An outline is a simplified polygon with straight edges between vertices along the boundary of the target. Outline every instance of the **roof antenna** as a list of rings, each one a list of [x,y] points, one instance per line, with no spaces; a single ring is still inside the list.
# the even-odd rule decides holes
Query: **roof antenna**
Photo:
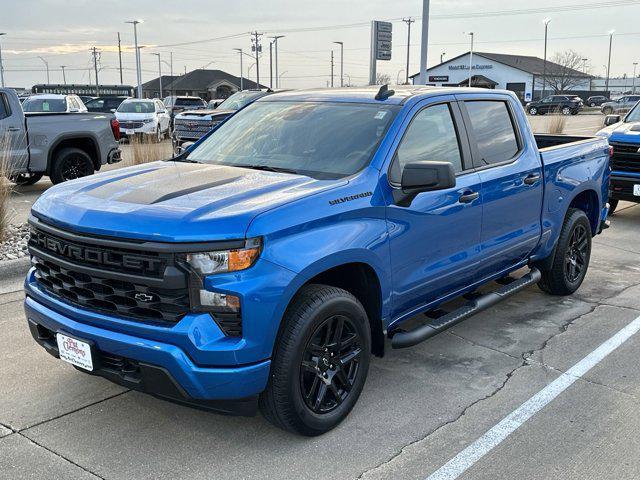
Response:
[[[383,84],[380,88],[375,97],[375,100],[385,100],[394,95],[396,91],[392,90],[389,90],[387,84]]]

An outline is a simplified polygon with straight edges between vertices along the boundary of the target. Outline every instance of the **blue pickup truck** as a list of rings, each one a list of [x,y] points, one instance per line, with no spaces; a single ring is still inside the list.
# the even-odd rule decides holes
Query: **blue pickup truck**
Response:
[[[610,205],[610,215],[614,212],[620,200],[640,203],[640,101],[625,116],[617,115],[608,115],[605,119],[605,128],[598,132],[597,136],[607,138],[612,149],[609,201]]]
[[[170,160],[116,170],[50,188],[32,207],[30,249],[33,267],[26,278],[26,315],[33,338],[51,354],[74,365],[77,369],[159,397],[222,412],[249,415],[260,409],[274,425],[309,436],[327,432],[347,416],[363,390],[371,355],[382,356],[386,347],[403,348],[419,343],[534,283],[551,295],[570,295],[580,286],[588,269],[592,238],[606,227],[610,147],[604,138],[533,136],[518,98],[510,92],[465,88],[399,87],[394,91],[385,86],[376,88],[294,91],[266,96],[233,115],[182,155]],[[466,293],[469,302],[448,312],[438,306]]]

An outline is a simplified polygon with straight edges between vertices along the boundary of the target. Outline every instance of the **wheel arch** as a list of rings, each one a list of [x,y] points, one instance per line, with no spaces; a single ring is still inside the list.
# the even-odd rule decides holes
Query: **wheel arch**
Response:
[[[98,171],[101,166],[101,153],[99,143],[95,137],[85,134],[83,135],[70,135],[61,137],[57,139],[49,150],[47,162],[46,174],[50,175],[53,164],[56,159],[59,152],[65,148],[77,148],[84,151],[91,159],[95,170]]]
[[[600,217],[600,200],[597,192],[592,189],[586,189],[577,194],[571,201],[568,207],[567,212],[571,209],[578,209],[584,211],[588,218],[592,231],[592,235],[594,235],[598,232]],[[567,214],[565,213],[565,218]]]

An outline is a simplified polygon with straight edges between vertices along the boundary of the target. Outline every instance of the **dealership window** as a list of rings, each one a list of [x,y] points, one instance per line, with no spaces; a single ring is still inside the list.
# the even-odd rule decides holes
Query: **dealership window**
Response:
[[[451,163],[456,173],[463,170],[462,160],[457,133],[451,112],[448,104],[441,104],[428,107],[419,112],[412,120],[396,152],[395,158],[389,173],[391,183],[400,183],[402,170],[407,163],[418,161],[442,161]]]
[[[469,115],[477,146],[483,166],[500,163],[510,160],[516,155],[519,149],[518,141],[513,122],[506,102],[498,101],[466,101],[465,105]]]

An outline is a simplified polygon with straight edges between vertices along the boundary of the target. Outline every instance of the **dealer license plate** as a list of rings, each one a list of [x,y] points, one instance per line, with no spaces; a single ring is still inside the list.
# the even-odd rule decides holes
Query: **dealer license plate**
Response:
[[[87,343],[60,333],[57,333],[57,341],[60,359],[86,370],[93,371],[93,366],[91,350],[91,346]]]
[[[634,196],[640,196],[640,184],[635,184],[633,188],[633,192]]]
[[[131,136],[129,135],[134,135],[135,133],[135,131],[131,129],[126,129],[125,131],[126,135]]]

